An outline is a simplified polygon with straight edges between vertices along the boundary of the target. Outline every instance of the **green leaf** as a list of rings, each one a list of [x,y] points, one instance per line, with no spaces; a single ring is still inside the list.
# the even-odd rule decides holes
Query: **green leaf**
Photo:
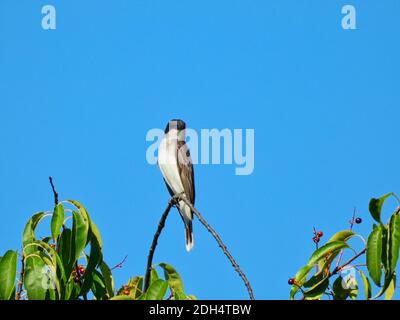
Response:
[[[355,233],[349,230],[343,230],[336,233],[329,239],[327,243],[338,241],[342,241],[345,242],[355,235]]]
[[[400,216],[398,211],[392,215],[392,216],[389,223],[389,239],[388,256],[389,268],[390,272],[393,272],[396,268],[396,267],[398,260],[400,245]]]
[[[73,265],[77,261],[82,252],[86,245],[89,227],[88,221],[83,218],[82,215],[75,211],[73,211],[73,226],[72,233],[73,237],[72,238],[74,242],[74,248],[75,256],[74,254]]]
[[[96,300],[101,300],[108,299],[106,295],[106,293],[107,293],[104,279],[101,273],[96,270],[94,270],[91,275],[92,277],[92,285],[91,289],[93,293],[96,298]]]
[[[25,262],[25,266],[24,287],[27,292],[28,298],[30,300],[45,300],[46,296],[46,292],[48,288],[48,280],[47,276],[45,272],[46,266],[40,256],[36,255],[31,255],[26,257]]]
[[[354,277],[349,276],[347,279],[343,279],[340,275],[334,282],[332,287],[334,294],[334,300],[345,300],[348,298],[350,298],[354,300],[357,296],[358,294],[358,285]]]
[[[83,282],[81,290],[80,295],[83,295],[87,293],[90,289],[92,285],[92,279],[91,274],[95,269],[102,261],[102,254],[101,249],[99,245],[95,239],[92,239],[90,243],[91,246],[90,251],[90,256],[88,257],[88,261],[83,278]]]
[[[117,295],[119,296],[115,296],[110,299],[111,300],[134,300],[131,296],[123,295]]]
[[[321,274],[320,272],[315,274],[311,277],[303,284],[304,288],[311,288],[315,286],[317,284],[322,281],[324,277],[322,273]]]
[[[188,297],[182,292],[175,292],[174,295],[174,300],[188,300]]]
[[[71,277],[70,276],[75,263],[74,260],[75,254],[75,250],[74,245],[72,241],[72,233],[71,229],[65,227],[61,234],[58,244],[58,253],[61,259],[67,278]]]
[[[325,292],[329,285],[329,279],[328,277],[321,280],[315,284],[310,288],[308,290],[304,291],[304,298],[307,300],[311,300],[320,299],[320,298]]]
[[[102,248],[102,241],[99,230],[98,229],[94,222],[90,220],[90,239],[94,240],[98,243],[98,247],[99,246],[101,250]]]
[[[173,295],[176,292],[184,292],[183,284],[181,279],[179,275],[175,269],[171,266],[165,263],[160,263],[159,266],[163,268],[164,272],[165,279],[167,280],[169,288],[170,288]]]
[[[51,222],[51,231],[52,237],[54,241],[55,242],[60,233],[60,230],[63,224],[64,218],[64,208],[61,203],[60,203],[55,206],[52,217]]]
[[[384,279],[384,283],[381,289],[380,290],[372,299],[376,299],[382,296],[390,286],[394,276],[396,276],[392,273],[385,273]]]
[[[394,275],[387,289],[385,290],[384,297],[385,300],[392,300],[395,291],[396,283],[396,278]]]
[[[0,260],[0,300],[10,300],[15,287],[14,282],[15,284],[16,272],[16,267],[17,255],[15,251],[8,250]]]
[[[23,233],[22,238],[23,247],[32,242],[35,241],[35,237],[34,232],[38,224],[45,214],[44,212],[38,212],[33,215],[28,221],[26,225],[25,226]],[[25,254],[29,254],[35,251],[35,248],[28,248],[25,252]]]
[[[366,300],[368,300],[371,298],[372,294],[370,282],[368,278],[364,273],[363,271],[359,270],[358,271],[361,277],[363,285],[364,291],[364,295]]]
[[[143,296],[143,277],[136,276],[132,278],[131,278],[128,283],[127,286],[130,292],[130,294],[129,294],[134,300],[138,299],[142,294]]]
[[[305,282],[307,275],[311,270],[314,267],[310,265],[306,265],[299,269],[294,278],[296,284],[292,286],[290,293],[290,299],[293,300],[296,293],[300,290],[300,286],[302,286]]]
[[[313,265],[322,259],[333,253],[334,253],[342,249],[347,248],[349,247],[346,242],[342,241],[332,241],[322,246],[313,253],[308,262],[309,265]]]
[[[155,281],[159,279],[159,277],[157,271],[153,268],[151,268],[149,283],[149,285]]]
[[[380,287],[381,285],[382,269],[381,271],[382,248],[382,228],[374,225],[374,229],[370,234],[367,241],[367,246],[366,259],[368,271],[371,278],[376,285]]]
[[[383,204],[387,198],[394,195],[393,193],[389,193],[384,195],[379,198],[372,198],[370,201],[369,206],[369,210],[371,215],[376,222],[381,223],[381,212]]]
[[[108,297],[109,298],[113,297],[114,295],[114,282],[111,271],[107,264],[103,261],[100,265],[100,270],[103,277],[105,286]]]
[[[149,287],[146,293],[146,300],[162,300],[168,288],[168,282],[160,279],[158,279],[153,282]]]

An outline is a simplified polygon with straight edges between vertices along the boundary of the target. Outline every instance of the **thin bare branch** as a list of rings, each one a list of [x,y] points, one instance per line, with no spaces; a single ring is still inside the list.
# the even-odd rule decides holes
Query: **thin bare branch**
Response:
[[[194,213],[198,219],[208,231],[212,235],[227,258],[228,258],[236,272],[237,272],[243,281],[247,289],[250,299],[254,301],[254,296],[252,288],[247,278],[238,265],[219,236],[205,220],[192,204],[182,195],[177,195],[176,198],[185,202],[191,209]]]
[[[59,202],[58,197],[58,193],[56,192],[52,177],[50,175],[49,179],[53,193],[54,197],[54,202],[56,206]]]
[[[153,239],[148,255],[146,270],[144,281],[144,292],[147,291],[147,290],[149,286],[150,276],[152,265],[153,258],[155,250],[157,245],[158,239],[165,225],[165,222],[171,209],[174,204],[175,201],[171,198],[168,203],[167,207],[162,215],[160,220],[155,234],[154,235]]]

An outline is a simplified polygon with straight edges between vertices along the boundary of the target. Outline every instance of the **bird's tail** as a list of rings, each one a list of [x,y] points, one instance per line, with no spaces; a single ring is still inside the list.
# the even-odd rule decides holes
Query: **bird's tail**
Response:
[[[194,245],[193,230],[192,225],[192,221],[188,221],[190,222],[185,223],[185,232],[186,248],[187,252],[191,251]]]

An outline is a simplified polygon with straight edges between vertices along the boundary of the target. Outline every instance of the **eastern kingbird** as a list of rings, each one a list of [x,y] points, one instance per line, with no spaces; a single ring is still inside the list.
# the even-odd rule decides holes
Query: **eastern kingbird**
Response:
[[[168,122],[163,139],[161,141],[158,152],[158,164],[169,192],[171,196],[178,195],[182,195],[194,205],[195,199],[194,173],[189,150],[185,142],[185,130],[186,126],[184,121],[177,119],[173,119]],[[186,250],[189,251],[193,248],[194,243],[192,226],[193,214],[190,208],[184,201],[180,200],[177,204],[177,208],[185,225]]]

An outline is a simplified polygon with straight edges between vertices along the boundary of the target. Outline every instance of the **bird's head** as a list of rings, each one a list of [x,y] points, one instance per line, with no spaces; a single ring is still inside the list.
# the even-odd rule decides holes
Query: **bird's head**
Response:
[[[173,119],[169,121],[165,129],[165,134],[169,133],[171,135],[175,136],[179,139],[184,140],[185,138],[185,133],[186,125],[184,121],[179,119]]]

